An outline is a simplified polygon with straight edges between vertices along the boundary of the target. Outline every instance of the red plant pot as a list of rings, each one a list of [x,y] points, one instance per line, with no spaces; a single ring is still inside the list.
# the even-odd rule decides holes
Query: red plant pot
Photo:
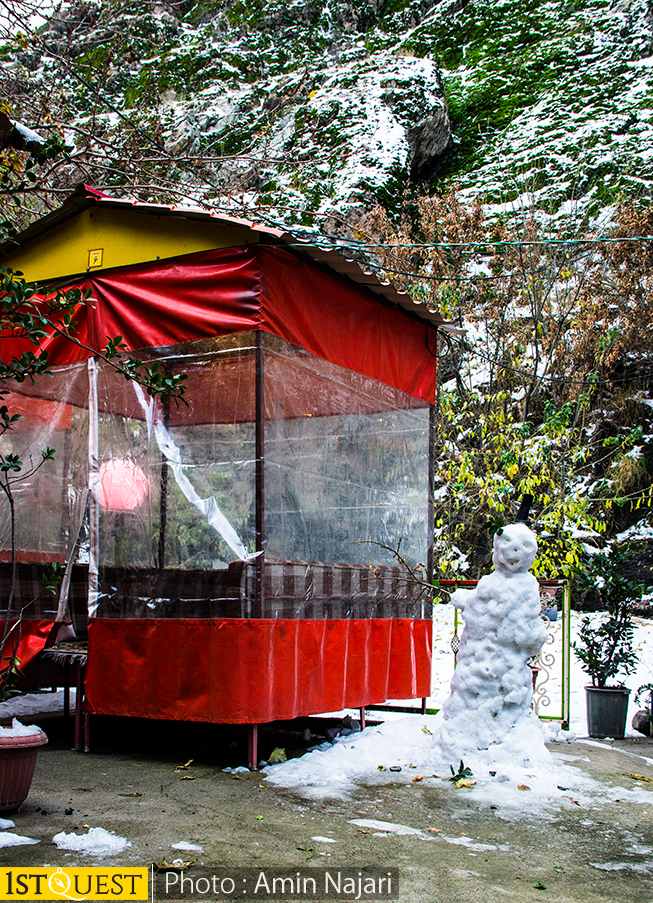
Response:
[[[41,730],[39,733],[25,736],[0,737],[0,813],[17,812],[28,795],[35,770],[38,748],[48,742],[46,735]]]

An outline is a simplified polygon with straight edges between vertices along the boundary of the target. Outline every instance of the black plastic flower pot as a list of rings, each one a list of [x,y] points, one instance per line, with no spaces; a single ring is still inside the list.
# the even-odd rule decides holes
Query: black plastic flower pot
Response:
[[[600,688],[590,686],[586,688],[586,698],[588,733],[590,737],[599,738],[610,737],[616,739],[624,738],[625,732],[630,689],[623,687]]]

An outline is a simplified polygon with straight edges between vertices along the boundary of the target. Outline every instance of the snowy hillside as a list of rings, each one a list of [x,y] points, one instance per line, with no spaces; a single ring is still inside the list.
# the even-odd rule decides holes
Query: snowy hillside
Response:
[[[427,180],[459,182],[466,194],[500,204],[526,195],[556,207],[570,198],[594,210],[611,203],[619,192],[649,193],[653,171],[653,134],[650,74],[653,57],[652,15],[646,0],[498,0],[384,0],[206,0],[170,4],[140,0],[94,0],[54,4],[49,14],[31,0],[0,0],[0,76],[10,115],[47,136],[61,131],[73,150],[71,163],[51,173],[48,186],[58,191],[78,180],[159,200],[191,199],[246,211],[262,204],[273,218],[308,222],[307,212],[354,217],[377,200],[393,207],[404,187]]]

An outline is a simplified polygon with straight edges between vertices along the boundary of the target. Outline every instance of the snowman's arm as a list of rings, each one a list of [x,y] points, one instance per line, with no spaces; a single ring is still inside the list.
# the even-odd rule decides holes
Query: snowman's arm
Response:
[[[451,598],[451,602],[453,606],[463,611],[467,603],[474,596],[475,592],[474,590],[470,590],[459,588],[452,593]]]

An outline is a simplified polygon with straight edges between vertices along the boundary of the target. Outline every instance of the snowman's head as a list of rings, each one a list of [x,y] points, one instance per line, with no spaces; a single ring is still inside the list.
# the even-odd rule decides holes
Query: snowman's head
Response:
[[[524,523],[509,524],[494,536],[494,544],[493,561],[496,571],[505,575],[527,572],[533,563],[538,549],[535,535]]]

